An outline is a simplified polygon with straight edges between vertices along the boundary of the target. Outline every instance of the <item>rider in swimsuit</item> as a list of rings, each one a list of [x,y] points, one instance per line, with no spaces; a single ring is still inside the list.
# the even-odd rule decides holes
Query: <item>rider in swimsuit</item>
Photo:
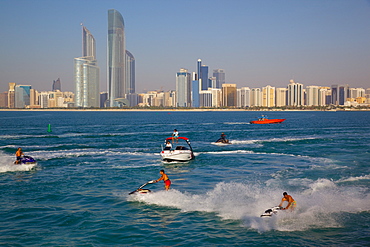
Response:
[[[15,154],[16,155],[16,159],[15,164],[19,164],[21,161],[22,156],[24,155],[21,148],[19,147]]]
[[[290,208],[293,211],[296,206],[296,201],[291,197],[293,196],[288,195],[287,192],[284,192],[283,195],[284,197],[282,199],[280,205],[279,203],[279,207],[283,207],[282,206],[284,202],[285,201],[289,202],[288,203],[286,207],[282,209],[285,210]]]
[[[171,183],[171,182],[168,177],[167,174],[165,174],[164,170],[160,170],[161,177],[159,179],[155,180],[155,184],[156,183],[162,180],[164,181],[165,189],[166,190],[168,191],[170,189]]]

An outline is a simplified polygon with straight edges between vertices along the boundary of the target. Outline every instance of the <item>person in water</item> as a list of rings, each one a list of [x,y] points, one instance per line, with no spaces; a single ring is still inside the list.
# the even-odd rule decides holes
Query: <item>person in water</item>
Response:
[[[19,147],[16,152],[15,154],[16,158],[15,164],[19,164],[21,163],[21,159],[24,154],[23,153],[21,148]]]
[[[285,210],[289,209],[294,210],[295,206],[296,208],[296,203],[294,199],[293,200],[292,196],[288,195],[287,192],[284,192],[283,195],[283,197],[280,204],[279,203],[279,207],[282,207],[283,203],[286,201],[288,202],[287,206],[284,208],[282,209]]]
[[[174,129],[174,131],[172,135],[172,142],[173,144],[175,139],[177,144],[178,142],[178,140],[179,134],[177,130],[178,129]]]
[[[154,181],[156,183],[162,180],[164,181],[165,190],[168,191],[170,189],[171,183],[170,179],[168,178],[167,174],[165,174],[164,170],[160,170],[161,177],[158,179]]]

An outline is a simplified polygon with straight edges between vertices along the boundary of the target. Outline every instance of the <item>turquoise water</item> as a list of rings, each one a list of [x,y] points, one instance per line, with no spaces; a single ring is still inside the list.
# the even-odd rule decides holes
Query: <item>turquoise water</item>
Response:
[[[267,112],[268,118],[286,118],[285,123],[272,125],[253,125],[247,123],[265,112],[45,112],[41,111],[11,112],[0,112],[0,187],[1,197],[0,220],[0,245],[7,246],[278,246],[286,245],[293,246],[370,246],[370,198],[369,194],[370,176],[370,112]],[[190,138],[196,156],[195,160],[185,163],[163,163],[159,155],[164,139],[170,136],[175,127],[181,135]],[[293,213],[283,212],[272,218],[259,218],[260,214],[267,208],[279,204],[283,191],[287,191],[297,202],[297,208]],[[165,170],[172,182],[171,190],[166,193],[162,182],[146,186],[154,192],[146,195],[127,195],[147,181],[159,178],[161,169]],[[35,167],[13,166],[14,154],[17,147],[22,147],[25,154],[34,157],[39,162]],[[211,143],[220,137],[223,131],[233,144],[226,146],[218,146]],[[49,123],[53,132],[47,133]]]

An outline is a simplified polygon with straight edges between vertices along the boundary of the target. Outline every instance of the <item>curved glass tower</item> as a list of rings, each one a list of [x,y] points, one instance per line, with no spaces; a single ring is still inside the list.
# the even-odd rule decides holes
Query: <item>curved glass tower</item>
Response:
[[[97,64],[95,48],[95,40],[93,36],[86,27],[82,26],[82,57],[76,58],[74,59],[75,77],[75,87],[76,91],[75,98],[75,105],[78,107],[100,107],[99,100],[100,100],[99,93],[99,86],[100,82],[99,77],[99,68]]]
[[[122,15],[116,10],[110,9],[108,12],[108,33],[107,70],[107,79],[108,99],[107,106],[112,107],[119,106],[119,103],[117,99],[125,98],[125,94],[127,94],[127,87],[125,82],[126,78],[125,71],[125,54],[126,56],[125,47],[124,22]]]

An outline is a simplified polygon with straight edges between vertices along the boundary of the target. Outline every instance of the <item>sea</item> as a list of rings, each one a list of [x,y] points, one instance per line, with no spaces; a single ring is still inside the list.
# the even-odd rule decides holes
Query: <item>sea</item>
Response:
[[[370,246],[370,111],[127,111],[31,111],[0,111],[0,246]],[[196,158],[187,162],[163,162],[160,155],[165,139],[170,136],[175,128],[181,136],[189,138]],[[284,190],[298,203],[294,211],[284,210],[271,217],[259,217],[265,210],[280,203]],[[162,168],[172,181],[171,190],[165,191],[163,181],[145,186],[153,192],[146,194],[130,193],[149,181],[159,179]],[[36,165],[13,165],[17,147],[22,148],[25,155],[31,156],[38,161]],[[282,124],[249,124],[263,114],[271,119],[282,118],[286,119]],[[232,144],[221,146],[214,143],[223,131]]]

